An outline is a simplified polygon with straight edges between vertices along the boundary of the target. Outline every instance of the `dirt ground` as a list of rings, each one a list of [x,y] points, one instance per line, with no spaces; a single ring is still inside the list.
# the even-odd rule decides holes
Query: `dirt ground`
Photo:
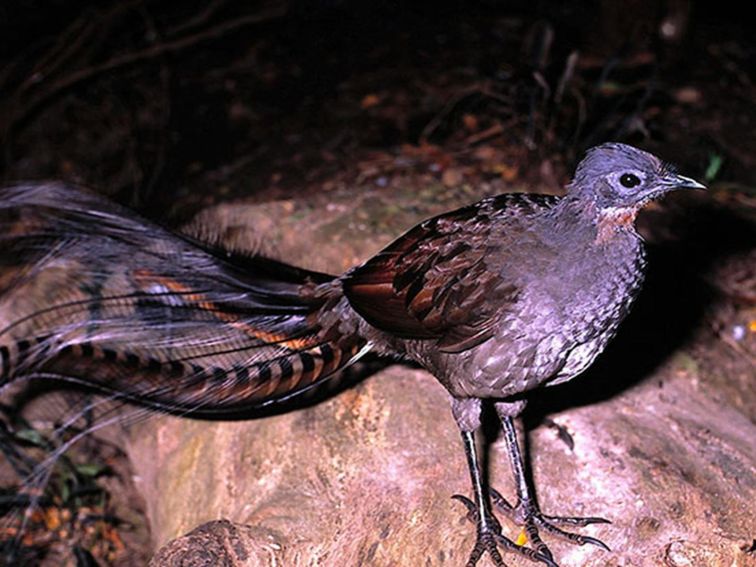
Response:
[[[667,319],[639,332],[653,337],[641,352],[631,340],[616,347],[627,371],[610,392],[597,385],[598,369],[584,381],[535,398],[529,419],[531,428],[564,408],[599,403],[659,369],[661,356],[674,358],[674,369],[707,383],[753,424],[756,418],[756,102],[753,35],[740,8],[709,2],[611,2],[418,3],[270,2],[251,7],[238,1],[166,2],[133,0],[106,7],[97,2],[41,0],[0,8],[0,32],[5,49],[0,54],[0,174],[5,180],[57,178],[88,185],[164,224],[180,227],[209,207],[238,202],[276,206],[318,200],[323,206],[382,192],[420,218],[437,208],[515,189],[560,194],[575,164],[586,148],[607,140],[627,141],[653,151],[709,185],[709,194],[657,205],[641,218],[641,230],[653,245],[649,286],[655,290],[627,323],[629,337],[663,304]],[[141,565],[154,553],[143,502],[131,479],[133,474],[117,433],[77,445],[44,493],[43,506],[27,519],[20,553],[12,560],[19,565]],[[4,397],[2,411],[23,452],[36,462],[58,442],[36,433],[73,411],[68,393],[21,412]],[[2,540],[14,540],[24,499],[20,499],[14,465],[34,466],[8,456],[0,461],[0,503],[9,521],[2,523]],[[365,215],[361,222],[396,235],[405,228],[391,211]],[[271,223],[266,229],[279,232],[276,246],[296,253],[298,230]],[[754,540],[742,540],[743,557],[754,560]],[[345,241],[353,225],[333,224]]]

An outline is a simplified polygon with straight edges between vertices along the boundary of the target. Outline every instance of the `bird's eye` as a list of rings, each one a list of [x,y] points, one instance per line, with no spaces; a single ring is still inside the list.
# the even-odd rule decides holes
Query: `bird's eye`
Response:
[[[633,188],[641,183],[640,177],[630,173],[626,173],[621,176],[619,180],[622,186],[626,188]]]

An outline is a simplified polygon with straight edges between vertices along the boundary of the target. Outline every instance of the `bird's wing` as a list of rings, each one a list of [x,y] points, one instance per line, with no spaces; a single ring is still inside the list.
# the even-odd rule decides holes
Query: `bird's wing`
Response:
[[[490,260],[507,255],[506,238],[491,238],[492,231],[506,236],[507,218],[547,207],[553,202],[553,198],[518,195],[504,195],[427,220],[408,232],[366,263],[347,274],[343,281],[345,293],[354,309],[376,328],[406,339],[434,339],[442,352],[461,352],[490,339],[498,320],[517,299],[520,290],[497,268],[502,262]]]

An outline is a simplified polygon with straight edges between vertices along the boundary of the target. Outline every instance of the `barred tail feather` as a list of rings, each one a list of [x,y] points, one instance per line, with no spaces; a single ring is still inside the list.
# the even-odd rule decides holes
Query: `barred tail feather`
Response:
[[[349,364],[361,354],[366,343],[356,341],[344,346],[333,342],[315,343],[311,346],[295,350],[282,350],[277,356],[257,361],[242,361],[228,365],[214,365],[200,364],[186,360],[163,360],[153,357],[143,357],[128,351],[119,352],[88,342],[65,345],[50,361],[31,365],[39,378],[53,377],[69,382],[77,382],[94,387],[107,394],[116,394],[132,401],[166,411],[202,415],[259,408],[284,400],[308,390]],[[18,358],[16,363],[26,361]]]
[[[334,277],[289,266],[267,258],[234,254],[206,246],[166,230],[94,194],[63,184],[13,186],[0,192],[0,385],[21,377],[43,376],[84,382],[108,392],[117,392],[139,402],[165,409],[205,412],[234,410],[265,405],[307,389],[343,367],[362,351],[366,341],[321,327],[319,313],[339,292],[327,287]]]
[[[0,450],[22,478],[15,503],[27,512],[6,515],[0,523],[0,563],[17,564],[16,550],[25,548],[23,536],[35,521],[32,513],[44,495],[54,494],[54,488],[46,488],[62,455],[79,439],[114,422],[124,425],[144,419],[154,408],[182,415],[235,414],[289,399],[315,387],[363,353],[368,345],[355,333],[347,332],[332,307],[341,301],[341,286],[329,275],[303,270],[263,257],[234,254],[170,232],[102,198],[75,187],[54,183],[20,185],[0,190],[0,394],[11,384],[38,378],[93,387],[104,395],[95,400],[83,397],[74,408],[50,407],[53,429],[41,445],[49,454],[34,459],[14,450],[19,438],[15,412],[7,406],[0,407],[10,418],[7,429],[0,419]],[[0,513],[12,512],[12,499],[8,499]]]

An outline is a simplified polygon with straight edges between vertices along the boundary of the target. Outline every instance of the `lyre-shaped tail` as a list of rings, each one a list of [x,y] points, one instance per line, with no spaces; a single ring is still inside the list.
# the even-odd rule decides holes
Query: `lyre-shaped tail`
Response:
[[[351,362],[365,346],[365,340],[323,328],[319,314],[339,299],[340,290],[331,276],[295,268],[266,258],[237,255],[209,247],[166,230],[96,195],[64,184],[31,184],[14,186],[0,192],[0,385],[22,376],[46,376],[78,381],[161,408],[204,412],[255,407],[299,393]]]

